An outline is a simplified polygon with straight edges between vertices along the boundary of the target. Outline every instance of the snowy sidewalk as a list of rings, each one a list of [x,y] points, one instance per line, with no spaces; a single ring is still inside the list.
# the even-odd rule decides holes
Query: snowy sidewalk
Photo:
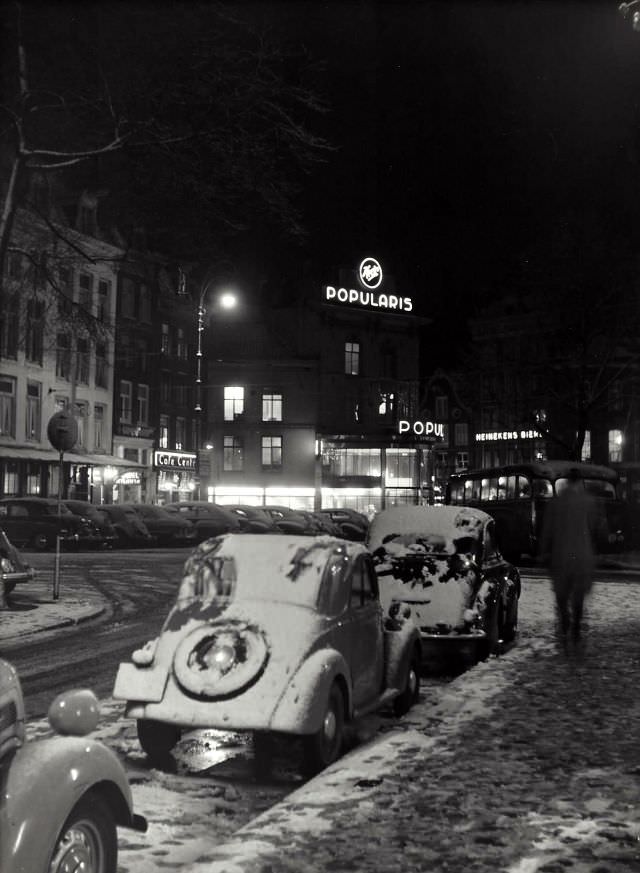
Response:
[[[405,731],[391,733],[358,749],[236,833],[232,842],[216,847],[186,869],[190,873],[237,873],[357,871],[394,872],[535,873],[632,873],[640,870],[640,695],[640,618],[636,585],[617,581],[598,583],[590,603],[587,647],[583,658],[561,656],[556,650],[552,626],[552,602],[547,581],[526,581],[521,604],[522,616],[520,641],[507,655],[484,662],[455,680],[431,705],[425,700],[402,721]]]

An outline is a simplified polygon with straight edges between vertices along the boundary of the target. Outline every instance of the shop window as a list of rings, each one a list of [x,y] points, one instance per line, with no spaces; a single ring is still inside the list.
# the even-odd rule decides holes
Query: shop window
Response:
[[[469,441],[468,428],[467,422],[459,422],[455,424],[454,432],[455,446],[463,446],[468,445]]]
[[[349,341],[345,343],[345,374],[350,375],[359,375],[360,371],[360,346],[359,342]]]
[[[85,338],[79,338],[77,341],[76,364],[76,382],[83,384],[89,384],[90,360],[90,351],[89,340]]]
[[[364,449],[349,448],[337,449],[331,448],[329,454],[330,474],[343,477],[352,476],[368,476],[381,477],[381,449]]]
[[[223,437],[223,467],[224,471],[234,471],[239,472],[243,470],[244,466],[244,450],[243,441],[239,436],[229,435]]]
[[[122,423],[126,423],[131,424],[132,418],[132,384],[130,381],[120,380],[119,405],[119,421]]]
[[[618,429],[608,430],[608,457],[609,463],[620,463],[622,460],[623,432]]]
[[[269,393],[263,392],[262,397],[262,421],[282,421],[283,395],[279,393]]]
[[[58,333],[56,344],[56,376],[63,379],[69,380],[71,373],[71,356],[70,339],[69,334],[63,333]]]
[[[186,443],[186,420],[182,417],[176,417],[176,424],[175,447],[176,450],[184,450]]]
[[[37,382],[27,382],[25,438],[29,440],[39,441],[41,437],[41,384]]]
[[[18,294],[6,295],[4,304],[0,313],[0,356],[7,358],[16,359],[17,355],[19,331],[19,298]]]
[[[16,399],[15,395],[16,387],[16,380],[10,377],[0,376],[0,435],[15,437],[15,415]]]
[[[169,419],[167,415],[160,415],[159,428],[159,448],[168,449],[169,441]]]
[[[3,463],[3,480],[2,485],[4,496],[17,495],[19,492],[18,461],[8,460]]]
[[[398,449],[386,449],[386,469],[385,478],[387,486],[392,487],[400,487],[404,488],[413,486],[415,483],[415,450],[411,449],[404,450]]]
[[[270,468],[280,468],[282,465],[282,436],[263,436],[261,441],[262,455],[262,466]]]
[[[26,495],[39,495],[41,492],[41,471],[39,462],[27,462],[26,467]]]
[[[138,384],[137,389],[137,414],[136,423],[140,425],[147,425],[149,418],[149,386],[145,384]]]
[[[27,316],[25,346],[25,356],[27,360],[33,363],[42,364],[43,355],[44,307],[44,302],[32,299],[27,302]]]
[[[94,409],[94,450],[99,451],[106,449],[105,421],[105,407],[101,404],[95,404]]]
[[[232,421],[238,418],[244,414],[244,388],[240,386],[224,386],[224,421]]]

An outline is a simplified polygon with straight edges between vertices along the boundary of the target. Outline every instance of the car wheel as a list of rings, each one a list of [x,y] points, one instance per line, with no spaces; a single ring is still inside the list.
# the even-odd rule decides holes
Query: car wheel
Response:
[[[406,714],[417,701],[419,697],[420,683],[420,660],[414,653],[410,660],[407,669],[404,688],[400,695],[397,696],[393,702],[393,712],[396,717],[400,717]]]
[[[505,620],[503,634],[503,640],[506,642],[511,642],[515,639],[518,622],[518,599],[514,596],[510,604],[508,611],[508,618]]]
[[[96,794],[90,794],[84,796],[71,811],[58,836],[47,870],[51,873],[64,873],[71,870],[81,870],[87,873],[116,873],[117,865],[117,840],[116,825],[113,813],[103,798]]]
[[[338,759],[342,750],[344,719],[344,701],[342,693],[338,685],[334,683],[331,688],[324,712],[320,729],[312,735],[303,737],[303,767],[306,775],[314,775]]]
[[[15,588],[17,583],[15,582],[5,582],[4,585],[4,592],[5,596],[11,594]]]
[[[173,749],[180,739],[182,731],[177,726],[153,720],[139,719],[137,723],[137,734],[141,746],[151,762],[163,763],[168,759]]]
[[[36,533],[32,539],[32,544],[33,548],[37,551],[44,551],[54,544],[50,541],[50,537],[45,533]]]
[[[488,657],[492,654],[498,654],[500,650],[500,646],[503,630],[502,605],[499,599],[492,605],[490,615],[485,625],[485,634],[486,632],[484,657]]]
[[[255,775],[261,779],[270,777],[273,757],[273,736],[271,732],[265,731],[255,731],[253,734],[253,739],[254,759],[253,763]]]

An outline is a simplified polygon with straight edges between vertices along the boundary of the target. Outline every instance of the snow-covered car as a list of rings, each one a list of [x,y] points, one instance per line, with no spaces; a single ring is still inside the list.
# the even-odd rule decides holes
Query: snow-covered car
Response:
[[[317,772],[340,756],[344,724],[390,703],[398,716],[407,712],[419,694],[420,638],[414,625],[399,618],[383,621],[376,575],[370,554],[363,545],[334,538],[271,534],[228,534],[202,542],[187,560],[177,599],[158,638],[133,653],[131,662],[119,664],[113,696],[126,701],[126,715],[136,719],[140,744],[151,760],[165,761],[185,730],[212,728],[253,732],[256,765],[260,768],[269,755],[273,733],[301,736],[306,773]]]
[[[88,690],[70,691],[56,697],[49,710],[49,720],[54,736],[26,742],[24,701],[17,673],[9,662],[0,658],[0,870],[10,873],[66,873],[71,870],[86,873],[117,873],[117,825],[145,832],[148,825],[144,817],[134,812],[131,791],[123,768],[115,754],[100,742],[86,736],[95,728],[99,715],[97,698]]]
[[[501,643],[513,640],[516,634],[521,583],[518,569],[504,559],[496,545],[494,520],[486,512],[468,507],[444,506],[397,506],[379,512],[371,522],[367,539],[380,583],[380,595],[384,610],[411,617],[420,631],[423,655],[427,661],[435,655],[451,651],[443,646],[475,649],[480,656],[498,651]]]
[[[18,551],[0,527],[0,580],[2,584],[0,588],[0,598],[12,592],[17,584],[32,581],[35,577],[35,572],[31,566],[25,562]]]

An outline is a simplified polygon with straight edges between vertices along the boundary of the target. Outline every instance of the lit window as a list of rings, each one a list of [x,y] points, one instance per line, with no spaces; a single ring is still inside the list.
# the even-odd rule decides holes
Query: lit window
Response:
[[[357,342],[345,342],[345,373],[348,375],[358,375],[360,371],[360,344]]]
[[[224,437],[223,460],[223,467],[224,471],[242,471],[244,464],[244,451],[242,439],[237,436],[229,435]]]
[[[395,402],[395,395],[392,393],[380,393],[378,412],[380,416],[388,416],[392,414]]]
[[[282,467],[282,436],[262,436],[262,467]]]
[[[167,415],[160,415],[159,430],[159,447],[163,449],[168,449],[169,435],[169,420]]]
[[[224,421],[232,421],[244,414],[244,388],[240,386],[224,386]]]
[[[615,463],[622,461],[623,431],[617,429],[613,429],[608,431],[608,454],[610,463]]]
[[[262,398],[262,417],[263,421],[282,421],[282,412],[283,398],[282,394],[270,393],[263,393]]]
[[[591,462],[591,434],[590,430],[586,430],[584,435],[584,439],[582,448],[581,453],[581,462]]]

